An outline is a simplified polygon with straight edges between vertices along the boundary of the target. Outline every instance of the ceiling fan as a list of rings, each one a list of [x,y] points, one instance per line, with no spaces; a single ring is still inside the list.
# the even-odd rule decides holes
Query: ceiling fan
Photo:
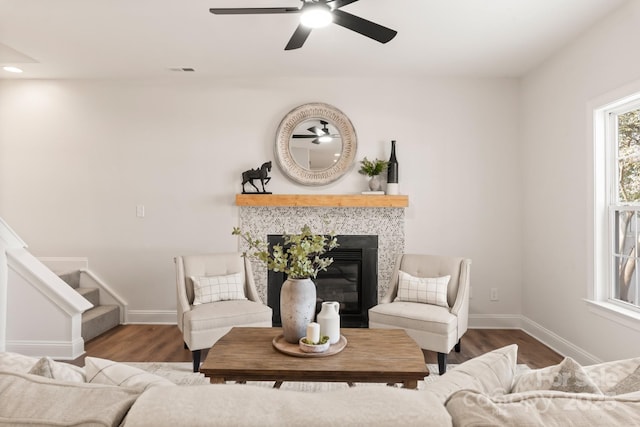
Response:
[[[301,48],[313,29],[328,25],[332,22],[343,27],[361,34],[381,43],[386,43],[394,38],[398,31],[396,31],[346,12],[339,9],[359,0],[301,0],[303,4],[299,7],[274,7],[252,8],[210,8],[210,13],[222,15],[245,14],[274,14],[301,13],[300,23],[287,44],[284,50],[291,50]]]
[[[316,125],[306,129],[313,134],[308,135],[306,134],[295,134],[291,136],[294,138],[314,138],[310,143],[318,144],[322,143],[331,142],[334,138],[340,135],[331,135],[329,130],[327,126],[328,122],[321,120],[320,121],[321,126],[322,124],[322,128],[318,128]]]

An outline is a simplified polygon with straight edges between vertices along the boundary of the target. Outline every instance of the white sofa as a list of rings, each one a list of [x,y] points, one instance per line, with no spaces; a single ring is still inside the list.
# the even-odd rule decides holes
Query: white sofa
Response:
[[[581,367],[568,358],[560,365],[516,375],[516,345],[510,345],[464,363],[417,391],[383,386],[358,386],[344,390],[312,393],[270,389],[264,387],[230,384],[220,385],[176,386],[164,379],[129,366],[105,360],[88,358],[85,368],[78,368],[44,359],[38,360],[10,353],[0,353],[0,425],[176,426],[325,426],[329,425],[406,426],[489,426],[502,425],[525,426],[617,426],[640,425],[640,394],[637,390],[640,358],[585,367]]]

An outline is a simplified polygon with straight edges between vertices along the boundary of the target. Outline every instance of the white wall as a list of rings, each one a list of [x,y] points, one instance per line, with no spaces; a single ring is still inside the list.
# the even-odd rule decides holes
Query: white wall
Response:
[[[143,317],[144,313],[169,313],[175,309],[174,255],[237,249],[237,241],[230,231],[238,223],[234,197],[241,189],[241,172],[272,158],[275,132],[280,120],[294,107],[307,102],[327,102],[343,110],[353,122],[359,141],[357,158],[389,158],[390,139],[397,139],[401,192],[410,195],[410,206],[406,212],[406,251],[458,255],[472,258],[473,313],[520,314],[521,193],[517,152],[518,84],[512,79],[429,78],[412,80],[205,80],[184,76],[164,81],[0,81],[0,214],[23,238],[36,256],[87,256],[94,271],[128,301],[130,309]],[[302,187],[287,180],[276,167],[267,190],[277,193],[355,193],[367,189],[367,178],[353,170],[344,179],[323,188]],[[499,288],[500,302],[489,302],[489,288]],[[136,218],[136,204],[145,204],[146,218]]]
[[[6,351],[6,341],[7,307],[8,268],[6,253],[6,249],[3,244],[3,242],[0,242],[0,352]]]
[[[640,332],[592,313],[584,301],[590,284],[593,261],[589,246],[592,238],[590,214],[592,197],[590,193],[592,136],[589,119],[591,113],[588,109],[590,102],[606,93],[640,78],[640,58],[637,54],[637,42],[640,38],[640,2],[631,1],[560,52],[546,63],[528,74],[522,81],[522,143],[521,158],[524,199],[523,210],[523,312],[524,316],[583,350],[586,358],[606,360],[625,357],[634,357],[640,355]]]

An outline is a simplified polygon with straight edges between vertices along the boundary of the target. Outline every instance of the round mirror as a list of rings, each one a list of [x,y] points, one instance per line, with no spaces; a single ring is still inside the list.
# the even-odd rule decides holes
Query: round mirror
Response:
[[[307,185],[325,185],[338,179],[348,171],[354,162],[357,146],[357,140],[355,130],[347,116],[339,110],[331,105],[320,103],[309,103],[296,108],[287,114],[279,125],[276,135],[275,156],[280,167],[287,177],[295,181]]]

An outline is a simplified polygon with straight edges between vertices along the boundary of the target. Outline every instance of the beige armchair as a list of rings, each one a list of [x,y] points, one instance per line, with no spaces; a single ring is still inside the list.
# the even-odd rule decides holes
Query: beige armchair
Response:
[[[192,351],[193,359],[193,371],[197,372],[199,368],[202,349],[208,349],[234,326],[259,327],[272,327],[272,310],[267,305],[263,304],[256,290],[250,262],[238,253],[222,253],[201,255],[181,256],[175,257],[176,269],[177,299],[177,324],[183,335],[185,347]],[[192,277],[198,280],[202,277],[225,276],[235,274],[240,273],[241,284],[244,285],[244,293],[245,299],[222,300],[194,305],[194,285]]]
[[[446,373],[446,357],[453,347],[460,352],[460,339],[467,329],[468,323],[470,268],[471,260],[463,258],[428,255],[405,254],[398,255],[388,291],[378,305],[369,309],[369,328],[402,328],[413,338],[422,349],[438,352],[439,374]],[[417,278],[434,278],[450,275],[445,303],[448,307],[417,302],[397,301],[399,279],[401,271]]]

